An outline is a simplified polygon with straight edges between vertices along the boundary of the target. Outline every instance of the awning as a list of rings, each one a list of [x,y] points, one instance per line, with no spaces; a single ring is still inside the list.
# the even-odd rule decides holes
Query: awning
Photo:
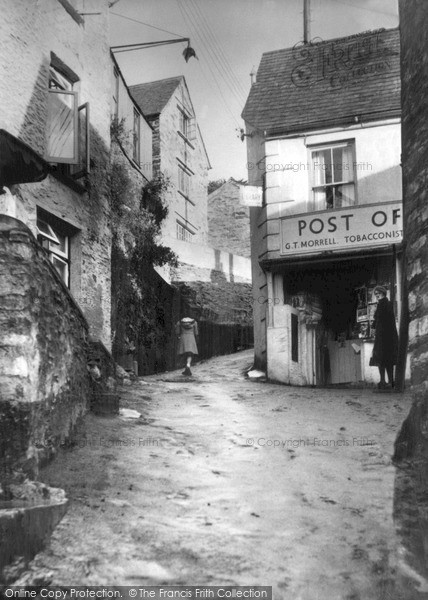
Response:
[[[314,265],[321,265],[334,264],[335,262],[352,261],[367,259],[371,259],[383,256],[394,256],[394,253],[400,253],[402,249],[402,243],[393,245],[377,246],[345,252],[328,252],[304,255],[292,258],[290,256],[278,259],[260,260],[259,264],[265,271],[278,272],[282,272],[288,270],[292,270],[297,267],[311,267]]]
[[[6,131],[0,128],[0,190],[5,186],[9,187],[15,184],[30,183],[42,181],[47,175],[51,166],[33,150],[23,142]]]

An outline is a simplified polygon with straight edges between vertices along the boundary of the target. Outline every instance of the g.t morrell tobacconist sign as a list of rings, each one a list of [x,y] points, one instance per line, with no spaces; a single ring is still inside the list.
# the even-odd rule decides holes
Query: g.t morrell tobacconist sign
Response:
[[[302,214],[281,219],[281,255],[295,255],[310,253],[319,253],[329,251],[345,251],[359,248],[397,244],[402,241],[402,201],[355,206],[333,210],[329,210]]]

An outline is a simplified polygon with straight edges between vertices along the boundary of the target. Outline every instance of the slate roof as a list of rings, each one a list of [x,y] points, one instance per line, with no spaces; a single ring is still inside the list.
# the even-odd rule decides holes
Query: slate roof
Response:
[[[165,106],[175,90],[184,77],[182,76],[181,76],[135,85],[129,87],[131,94],[145,116],[149,117],[152,116],[159,115]]]
[[[268,134],[296,132],[353,122],[357,116],[359,120],[373,120],[387,116],[401,116],[400,83],[400,41],[398,28],[371,32],[304,45],[300,44],[290,48],[263,53],[255,82],[251,88],[242,116],[248,124]]]

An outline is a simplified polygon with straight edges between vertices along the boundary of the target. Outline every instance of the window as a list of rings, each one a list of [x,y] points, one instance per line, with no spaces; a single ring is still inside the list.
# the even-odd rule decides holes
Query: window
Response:
[[[138,111],[134,107],[133,135],[133,160],[140,166],[140,115]]]
[[[190,176],[186,170],[178,164],[178,188],[181,193],[187,197],[189,196],[190,182]]]
[[[190,120],[188,116],[180,109],[179,110],[179,130],[186,138],[189,137],[189,122]]]
[[[298,316],[292,313],[291,316],[291,357],[293,362],[298,362],[298,350],[299,352],[298,345]]]
[[[78,106],[78,92],[73,89],[78,79],[74,75],[71,79],[58,69],[51,65],[49,73],[46,158],[49,162],[59,164],[58,171],[65,175],[71,176],[76,179],[87,174],[90,169],[90,159],[89,150],[90,140],[89,117],[89,102]],[[68,70],[64,65],[64,70]],[[58,58],[56,62],[60,62]]]
[[[71,228],[64,222],[43,210],[38,209],[37,224],[38,241],[46,251],[51,262],[67,286],[70,287],[70,240]]]
[[[353,149],[353,144],[349,143],[343,143],[330,146],[313,149],[311,154],[313,181],[312,179],[313,200],[314,210],[332,209],[350,206],[355,204],[354,154]]]
[[[113,117],[114,119],[118,119],[119,111],[119,74],[118,69],[114,66],[113,73]]]
[[[193,234],[185,227],[180,223],[176,221],[176,229],[177,239],[180,240],[187,242],[191,242]]]

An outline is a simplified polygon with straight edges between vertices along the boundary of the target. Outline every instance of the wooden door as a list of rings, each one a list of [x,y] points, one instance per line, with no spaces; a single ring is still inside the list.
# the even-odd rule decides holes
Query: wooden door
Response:
[[[329,341],[328,346],[330,362],[331,378],[331,384],[360,382],[362,378],[361,361],[361,353],[359,340],[347,340],[343,342]]]

